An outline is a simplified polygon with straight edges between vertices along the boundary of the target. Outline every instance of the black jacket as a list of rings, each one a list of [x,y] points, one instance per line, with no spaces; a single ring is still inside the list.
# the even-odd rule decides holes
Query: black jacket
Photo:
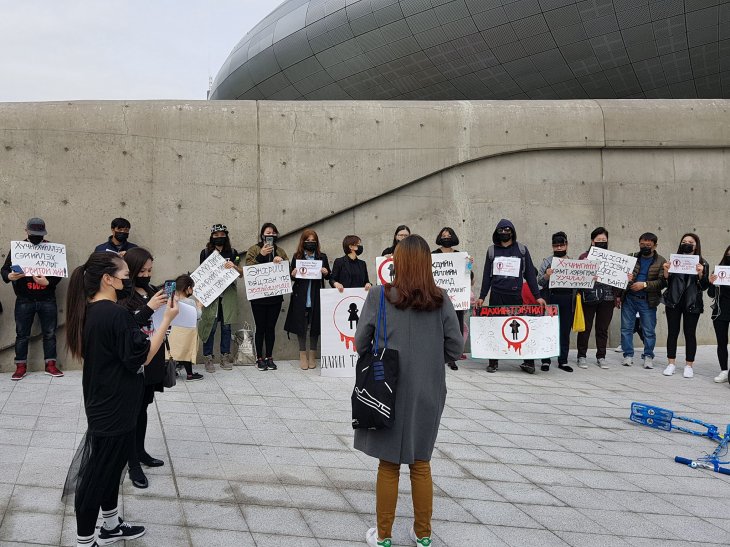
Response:
[[[135,321],[143,332],[150,338],[153,331],[152,319],[153,311],[147,304],[149,298],[155,294],[155,290],[149,289],[147,299],[133,289],[132,295],[119,303],[128,310],[132,312]],[[154,386],[155,391],[163,392],[163,382],[165,371],[165,346],[163,343],[150,362],[144,369],[144,384],[148,386]]]
[[[700,262],[704,267],[703,275],[700,279],[698,275],[684,274],[678,274],[670,273],[667,282],[667,287],[663,294],[663,302],[667,308],[677,308],[682,305],[681,311],[694,314],[701,314],[704,310],[702,292],[708,289],[710,285],[709,280],[709,265],[704,259],[700,258]]]
[[[345,288],[361,288],[370,283],[368,275],[366,263],[358,258],[354,260],[351,259],[347,255],[335,259],[329,281],[331,287],[334,287],[335,282],[339,282]]]
[[[709,284],[708,293],[711,298],[713,298],[713,302],[711,306],[712,310],[712,320],[730,321],[730,286],[716,285]]]
[[[307,327],[305,319],[305,313],[308,289],[311,284],[311,316],[310,337],[319,336],[321,331],[320,320],[321,315],[320,296],[320,290],[325,287],[325,279],[329,279],[329,273],[320,280],[313,280],[292,278],[292,293],[284,327],[285,332],[301,335],[305,335]],[[329,271],[330,268],[326,254],[315,255],[314,260],[322,260],[322,266]],[[294,261],[298,258],[294,255]]]
[[[42,301],[55,301],[55,291],[62,278],[58,277],[48,276],[47,279],[49,283],[46,287],[36,283],[32,277],[24,277],[12,282],[13,289],[18,300],[31,301],[35,302]],[[3,280],[7,283],[11,283],[9,276],[12,271],[11,265],[12,252],[8,251],[6,259],[0,271]]]

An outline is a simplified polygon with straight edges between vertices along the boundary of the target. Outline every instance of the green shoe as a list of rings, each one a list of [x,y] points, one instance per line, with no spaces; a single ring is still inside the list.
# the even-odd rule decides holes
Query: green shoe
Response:
[[[374,547],[391,547],[392,541],[389,537],[381,541],[378,541],[377,536],[377,528],[370,528],[366,534],[366,542],[369,546]]]
[[[432,545],[432,539],[429,537],[425,537],[418,539],[416,535],[413,526],[410,531],[410,538],[414,541],[416,545],[421,546],[425,546],[427,547]]]

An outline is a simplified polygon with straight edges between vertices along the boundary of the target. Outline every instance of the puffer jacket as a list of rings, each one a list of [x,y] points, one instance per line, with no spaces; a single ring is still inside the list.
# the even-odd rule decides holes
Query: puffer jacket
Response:
[[[670,273],[667,282],[667,287],[663,294],[663,302],[667,308],[673,308],[683,307],[682,311],[693,314],[701,314],[704,310],[703,297],[702,293],[710,286],[708,275],[709,275],[709,265],[704,259],[700,258],[700,263],[704,268],[704,272],[701,278],[697,275],[687,274],[680,274]]]
[[[661,292],[666,286],[666,280],[663,275],[663,266],[666,261],[664,257],[655,252],[653,261],[649,268],[646,292],[647,296],[647,302],[650,308],[657,308],[663,298]],[[628,255],[638,258],[633,271],[634,280],[638,276],[640,269],[640,265],[641,255],[637,251]],[[622,299],[625,299],[630,290],[627,288],[623,293]]]

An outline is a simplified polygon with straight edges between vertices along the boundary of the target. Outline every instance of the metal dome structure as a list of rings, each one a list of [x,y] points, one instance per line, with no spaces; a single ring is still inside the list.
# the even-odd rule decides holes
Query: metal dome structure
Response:
[[[239,41],[218,73],[210,93],[210,99],[237,99],[310,100],[347,99],[374,100],[648,98],[730,98],[730,0],[286,0]]]

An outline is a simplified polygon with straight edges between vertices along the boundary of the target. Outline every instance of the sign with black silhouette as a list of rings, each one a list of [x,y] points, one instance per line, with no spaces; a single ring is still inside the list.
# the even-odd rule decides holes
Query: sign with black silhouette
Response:
[[[470,306],[471,278],[469,268],[470,262],[468,252],[455,252],[453,253],[439,253],[431,255],[433,276],[437,286],[446,290],[451,300],[455,310],[467,310]],[[392,283],[395,278],[395,270],[392,257],[376,257],[376,284],[381,285],[387,283]]]
[[[669,273],[688,274],[697,274],[697,266],[699,263],[699,255],[677,254],[670,254],[670,264]]]
[[[318,279],[322,279],[322,260],[296,260],[296,273],[295,277],[301,279],[310,279],[314,280]]]
[[[715,265],[714,273],[717,277],[713,285],[730,285],[730,266]]]
[[[481,308],[479,316],[470,317],[470,329],[472,357],[483,359],[536,359],[554,357],[559,354],[559,326],[558,307],[553,305],[544,306],[534,305],[519,305],[515,306],[498,306]]]
[[[354,377],[358,355],[356,351],[354,335],[358,324],[367,293],[364,288],[350,288],[340,292],[336,289],[321,289],[320,294],[321,316],[321,375],[333,377]]]

